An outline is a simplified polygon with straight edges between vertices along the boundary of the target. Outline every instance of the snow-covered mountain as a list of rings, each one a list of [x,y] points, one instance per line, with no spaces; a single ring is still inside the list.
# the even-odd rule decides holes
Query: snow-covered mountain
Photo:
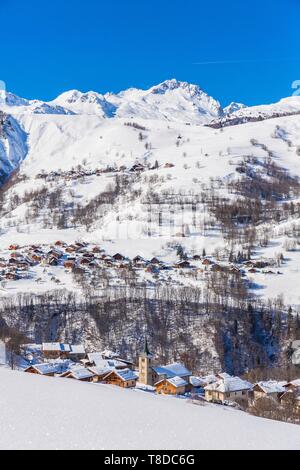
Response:
[[[69,111],[75,114],[80,114],[95,115],[100,116],[104,118],[109,118],[114,116],[116,112],[116,107],[110,102],[106,98],[106,97],[96,92],[92,92],[83,93],[77,90],[72,90],[62,94],[57,98],[49,104],[60,107]]]
[[[116,94],[112,93],[101,94],[93,91],[87,92],[72,90],[66,92],[49,102],[20,98],[9,92],[5,93],[5,104],[0,105],[0,109],[10,114],[20,114],[91,115],[109,119],[113,118],[157,120],[201,125],[206,124],[218,127],[240,124],[248,122],[295,114],[300,113],[300,97],[290,97],[273,104],[248,107],[241,103],[233,102],[223,109],[217,100],[207,94],[197,85],[171,79],[145,90],[134,88],[127,89]]]
[[[248,107],[238,104],[232,103],[229,107],[224,109],[225,115],[219,119],[211,121],[210,125],[217,128],[241,124],[249,122],[252,122],[281,117],[298,114],[300,113],[300,97],[296,96],[293,96],[282,99],[278,102],[273,104]]]
[[[72,114],[72,112],[65,108],[54,103],[53,104],[44,102],[40,100],[28,100],[17,96],[9,92],[5,92],[2,100],[5,103],[0,106],[1,110],[7,113],[16,114],[28,113],[35,114],[61,114],[63,115],[68,114]]]
[[[95,115],[105,118],[119,117],[128,118],[156,119],[201,124],[207,123],[214,119],[221,118],[224,114],[220,103],[201,90],[199,86],[172,79],[146,90],[132,88],[116,94],[108,93],[104,95],[94,92],[83,93],[74,89],[64,93],[51,102],[44,102],[37,100],[27,100],[16,96],[10,93],[6,93],[6,104],[2,109],[7,112],[20,114],[26,112],[37,114],[76,114]]]
[[[162,119],[170,121],[187,122],[197,124],[202,124],[208,122],[212,119],[223,115],[223,111],[219,102],[214,99],[201,90],[197,85],[192,85],[186,82],[180,82],[174,79],[164,82],[145,91],[143,90],[131,89],[116,95],[106,95],[106,99],[115,104],[117,108],[116,116],[121,117],[140,117],[146,119]]]
[[[225,115],[229,115],[242,109],[246,108],[246,105],[245,105],[241,103],[231,102],[230,105],[229,105],[223,109]]]
[[[117,94],[109,93],[102,95],[94,92],[84,93],[75,90],[63,94],[54,100],[51,104],[58,105],[71,111],[77,114],[94,114],[109,118],[114,117],[131,118],[158,119],[172,121],[200,123],[200,124],[208,122],[212,119],[223,116],[223,112],[220,104],[200,89],[197,85],[193,85],[173,79],[164,82],[147,90],[136,89],[134,88],[123,91]]]

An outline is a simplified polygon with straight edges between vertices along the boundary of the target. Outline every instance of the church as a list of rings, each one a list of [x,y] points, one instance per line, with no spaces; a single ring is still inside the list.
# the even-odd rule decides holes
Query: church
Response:
[[[153,356],[150,351],[148,345],[147,338],[145,340],[144,348],[140,355],[139,360],[139,381],[141,384],[153,386],[159,382],[165,379],[172,379],[176,377],[179,377],[189,383],[189,379],[192,374],[185,366],[179,363],[174,363],[163,366],[161,365],[153,365]]]

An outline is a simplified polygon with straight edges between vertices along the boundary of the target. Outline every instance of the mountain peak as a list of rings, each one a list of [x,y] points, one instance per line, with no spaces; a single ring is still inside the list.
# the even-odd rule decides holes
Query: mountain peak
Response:
[[[176,79],[170,79],[152,87],[149,91],[153,93],[164,93],[168,91],[172,91],[178,89],[196,91],[204,93],[198,85],[191,84],[187,82],[183,81],[179,81]]]
[[[231,102],[228,106],[223,109],[225,115],[231,114],[247,107],[246,105],[241,103],[235,102]]]

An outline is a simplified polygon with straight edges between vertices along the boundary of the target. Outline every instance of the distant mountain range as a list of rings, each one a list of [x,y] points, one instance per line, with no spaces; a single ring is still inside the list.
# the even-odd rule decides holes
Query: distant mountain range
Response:
[[[132,88],[121,92],[117,94],[107,93],[103,95],[96,92],[83,93],[74,89],[64,93],[51,102],[45,102],[37,100],[27,100],[16,96],[10,93],[6,93],[6,103],[5,110],[12,113],[29,112],[37,114],[79,114],[98,115],[104,118],[118,117],[123,118],[139,117],[146,119],[159,119],[182,122],[186,121],[201,124],[209,122],[210,120],[223,117],[225,113],[219,102],[208,95],[197,86],[173,79],[164,82],[147,90],[143,90]],[[231,109],[235,106],[230,104]]]

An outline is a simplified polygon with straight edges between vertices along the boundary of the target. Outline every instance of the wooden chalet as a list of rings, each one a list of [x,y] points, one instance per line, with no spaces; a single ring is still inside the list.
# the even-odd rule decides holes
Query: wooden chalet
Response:
[[[89,366],[88,369],[93,375],[93,382],[97,383],[101,382],[105,381],[104,380],[111,371],[111,370],[107,368],[97,367],[93,367]]]
[[[112,257],[115,261],[119,261],[120,262],[125,260],[125,257],[119,253],[116,254],[112,256],[114,257]]]
[[[68,253],[72,253],[76,252],[76,247],[73,245],[71,245],[69,246],[64,250]]]
[[[163,379],[156,383],[155,386],[156,391],[158,394],[173,395],[184,395],[187,391],[189,385],[187,381],[186,382],[183,378],[176,376],[175,377],[167,379]]]
[[[7,272],[6,274],[5,272],[5,279],[10,280],[11,280],[15,281],[19,279],[19,276],[15,273],[11,272]]]
[[[80,344],[76,345],[67,345],[69,346],[66,354],[67,358],[68,358],[75,362],[79,362],[81,360],[85,359],[87,355],[86,356],[86,351],[84,346]]]
[[[43,343],[42,346],[42,352],[44,357],[48,359],[66,359],[68,356],[69,351],[70,353],[70,346],[66,344],[58,343]]]
[[[205,258],[202,262],[202,263],[204,266],[208,266],[212,264],[212,263],[209,259]]]
[[[62,241],[58,240],[60,241],[56,241],[55,244],[55,246],[61,247],[65,247],[66,245],[66,243]]]
[[[90,370],[83,367],[79,367],[67,371],[60,375],[61,378],[65,378],[72,379],[84,382],[93,382],[94,380],[94,375]]]
[[[24,372],[33,374],[38,375],[53,377],[58,373],[59,373],[59,368],[57,365],[53,364],[41,363],[43,364],[32,365],[24,370]]]
[[[80,265],[85,266],[89,265],[90,261],[90,260],[86,258],[82,258],[80,261]]]
[[[126,370],[114,370],[109,373],[103,380],[104,383],[107,384],[115,385],[124,388],[134,388],[136,385],[138,378],[138,377],[134,372],[129,369],[124,369]]]
[[[286,391],[285,387],[286,383],[282,382],[273,381],[269,380],[271,381],[266,381],[264,382],[262,381],[255,384],[253,388],[253,396],[254,400],[257,400],[261,398],[265,398],[267,397],[275,399],[277,401],[279,401],[281,395]]]
[[[191,264],[187,261],[183,261],[181,262],[180,262],[174,265],[175,268],[178,269],[187,269],[191,268]]]
[[[145,264],[145,260],[139,255],[134,258],[133,259],[132,261],[134,266],[140,267],[144,267],[146,263]]]

